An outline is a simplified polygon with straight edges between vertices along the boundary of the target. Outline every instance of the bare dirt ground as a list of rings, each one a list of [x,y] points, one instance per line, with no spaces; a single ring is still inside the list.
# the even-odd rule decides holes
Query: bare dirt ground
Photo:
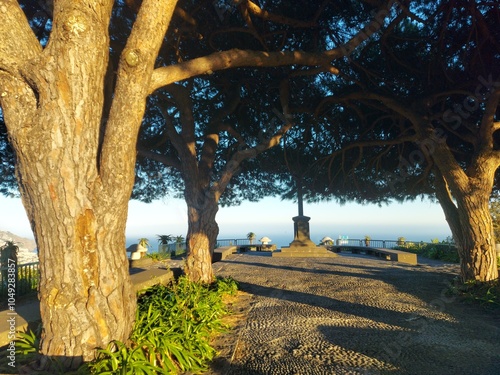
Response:
[[[315,374],[410,374],[435,375],[460,374],[481,375],[500,374],[500,323],[499,312],[465,304],[447,293],[449,284],[458,273],[458,266],[419,259],[419,266],[409,266],[362,255],[343,254],[336,258],[276,258],[254,253],[234,254],[227,260],[213,264],[217,275],[234,277],[240,284],[241,293],[234,305],[235,314],[230,318],[235,329],[216,339],[215,344],[220,352],[208,374],[298,375]]]

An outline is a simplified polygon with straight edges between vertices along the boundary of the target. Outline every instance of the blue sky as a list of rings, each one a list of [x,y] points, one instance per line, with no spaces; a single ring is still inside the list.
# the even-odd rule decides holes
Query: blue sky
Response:
[[[388,206],[367,205],[363,206],[353,203],[342,206],[334,202],[311,204],[305,204],[304,215],[311,217],[310,224],[311,239],[316,243],[325,235],[336,239],[340,235],[346,235],[350,238],[362,238],[368,234],[374,239],[394,240],[401,236],[414,241],[429,241],[435,237],[442,241],[451,234],[440,205],[426,201],[395,203]],[[281,200],[277,198],[267,198],[257,203],[246,202],[240,206],[221,208],[217,216],[220,232],[219,238],[245,238],[247,233],[251,231],[256,233],[258,239],[267,235],[279,246],[286,245],[293,240],[293,226],[292,217],[297,215],[297,206],[293,202]],[[129,207],[129,216],[127,224],[127,234],[128,244],[135,242],[139,237],[147,237],[154,244],[157,234],[185,235],[187,231],[187,215],[184,200],[166,199],[147,204],[131,200]],[[25,237],[33,237],[24,209],[19,199],[6,198],[2,196],[0,200],[0,230],[9,231]]]

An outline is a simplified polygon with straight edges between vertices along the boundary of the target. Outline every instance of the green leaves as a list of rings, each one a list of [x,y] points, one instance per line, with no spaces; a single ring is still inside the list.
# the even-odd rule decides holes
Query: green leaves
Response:
[[[17,332],[16,346],[16,352],[21,354],[26,355],[30,353],[35,353],[38,351],[39,343],[39,337],[36,333],[31,330],[24,332]]]
[[[220,319],[229,312],[222,299],[225,294],[235,294],[238,288],[237,282],[231,278],[217,278],[213,284],[207,285],[191,282],[185,277],[180,277],[177,282],[169,286],[157,285],[150,288],[139,297],[134,328],[128,342],[113,341],[107,348],[98,349],[97,359],[81,367],[82,373],[105,374],[133,375],[138,374],[173,374],[187,371],[195,373],[207,370],[207,363],[213,359],[216,353],[209,343],[210,337],[213,333],[225,331],[226,327]],[[16,343],[16,351],[27,359],[38,353],[40,330],[36,332],[18,332]]]
[[[156,366],[154,359],[148,356],[148,346],[140,347],[130,348],[120,341],[116,341],[107,349],[100,349],[98,359],[90,366],[92,373],[101,374],[123,374],[156,374],[169,373],[163,371],[160,367]]]
[[[425,243],[427,244],[413,243],[410,242],[394,247],[394,249],[400,249],[398,250],[408,251],[430,259],[442,260],[443,261],[455,263],[459,263],[459,256],[457,250],[455,246],[451,246],[446,243]]]
[[[169,286],[156,285],[147,290],[139,299],[135,326],[130,337],[130,344],[115,342],[107,348],[99,350],[99,357],[89,366],[94,374],[170,374],[182,371],[200,372],[207,369],[207,364],[215,355],[215,351],[209,344],[210,334],[226,329],[220,319],[228,312],[222,300],[223,294],[235,294],[238,284],[232,279],[218,279],[211,285],[193,283],[184,277],[180,277],[177,282]]]
[[[474,304],[478,304],[484,308],[495,309],[500,308],[500,282],[497,280],[490,282],[480,282],[475,280],[471,280],[455,287],[452,291],[457,294],[467,302]]]

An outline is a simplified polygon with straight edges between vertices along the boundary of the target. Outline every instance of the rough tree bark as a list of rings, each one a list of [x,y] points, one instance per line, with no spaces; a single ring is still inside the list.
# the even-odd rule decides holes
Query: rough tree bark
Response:
[[[218,211],[218,201],[210,193],[206,194],[195,194],[190,192],[185,196],[188,209],[188,230],[186,238],[188,253],[188,257],[186,263],[186,273],[191,280],[204,283],[209,283],[213,282],[212,258],[219,230],[216,220],[216,215]]]
[[[426,117],[413,112],[410,117],[418,134],[423,129],[431,129],[427,133],[423,132],[418,144],[424,154],[432,160],[436,177],[435,188],[437,197],[442,207],[457,245],[461,266],[461,278],[463,282],[472,281],[486,282],[498,279],[498,270],[492,220],[489,208],[489,202],[495,179],[495,174],[500,164],[500,153],[495,147],[493,133],[500,128],[500,122],[495,121],[495,116],[500,100],[500,87],[490,87],[476,136],[470,140],[474,148],[474,152],[468,165],[464,167],[456,160],[444,137],[440,136],[439,129],[432,129]],[[420,113],[426,113],[421,109]]]
[[[76,368],[84,361],[93,360],[96,347],[106,347],[111,340],[127,340],[135,315],[135,298],[129,277],[125,248],[125,226],[130,195],[134,180],[135,144],[144,109],[156,53],[160,46],[175,3],[144,1],[144,12],[139,14],[136,23],[145,25],[131,34],[120,64],[113,105],[106,125],[104,138],[100,139],[104,102],[103,87],[107,69],[109,44],[108,29],[113,1],[102,2],[61,0],[54,2],[52,33],[47,46],[42,50],[17,2],[7,0],[1,2],[0,49],[0,99],[9,136],[17,157],[16,171],[22,197],[36,240],[39,252],[41,277],[39,292],[43,329],[41,345],[42,367],[50,365],[49,357],[57,359],[65,368]]]
[[[449,157],[443,158],[443,153],[449,153],[446,147],[440,146],[445,149],[438,149],[434,158],[436,165],[434,169],[436,177],[435,186],[436,194],[448,222],[459,253],[461,269],[460,277],[462,282],[474,281],[487,282],[498,279],[498,270],[492,220],[489,208],[489,202],[493,186],[495,172],[499,166],[497,158],[487,158],[479,157],[468,169],[468,175],[460,170],[458,164]]]

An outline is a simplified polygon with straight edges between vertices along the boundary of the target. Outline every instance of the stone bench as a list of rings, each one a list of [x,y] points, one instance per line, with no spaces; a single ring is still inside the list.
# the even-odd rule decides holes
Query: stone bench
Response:
[[[215,262],[220,261],[225,259],[230,255],[237,252],[237,246],[223,246],[225,247],[220,247],[215,249],[213,253],[212,262]]]
[[[358,254],[366,251],[367,247],[362,246],[344,245],[335,245],[331,246],[325,246],[332,251],[337,252],[346,251],[346,250],[350,251],[354,254]]]
[[[333,251],[339,252],[343,250],[351,250],[352,253],[358,253],[363,252],[368,255],[372,255],[380,257],[391,261],[395,261],[412,265],[417,265],[417,254],[412,253],[399,250],[380,248],[358,246],[342,245],[336,245],[332,247]]]
[[[386,259],[387,260],[396,261],[412,265],[417,265],[417,254],[412,253],[399,250],[388,249],[382,248],[366,248],[365,251],[367,254],[372,255],[372,254]]]
[[[273,251],[277,250],[277,245],[273,244],[249,244],[245,245],[239,245],[238,247],[239,251],[243,252],[248,251]]]

